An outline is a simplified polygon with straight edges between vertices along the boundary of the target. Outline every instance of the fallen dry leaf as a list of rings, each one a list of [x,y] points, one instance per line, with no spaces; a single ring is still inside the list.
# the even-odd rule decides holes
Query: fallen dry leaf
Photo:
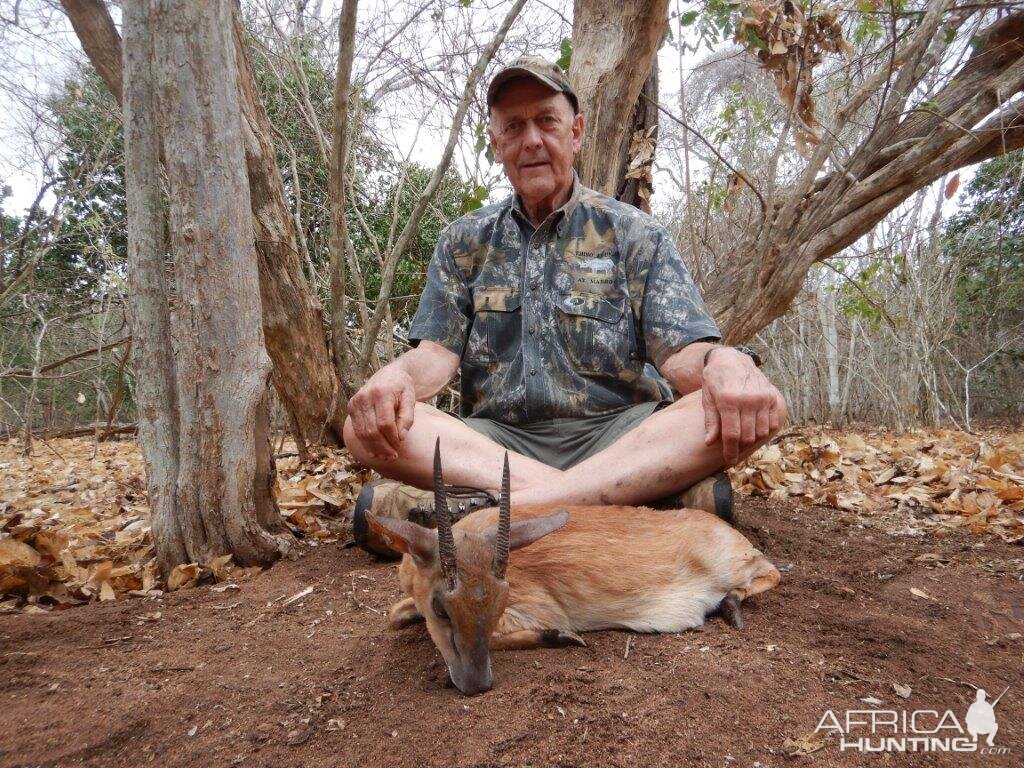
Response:
[[[893,688],[896,693],[901,697],[905,699],[909,698],[912,692],[911,687],[907,686],[897,683],[893,683]]]
[[[0,610],[29,612],[56,609],[95,600],[147,595],[168,587],[158,570],[151,535],[143,466],[137,443],[134,439],[96,443],[90,438],[50,440],[46,445],[38,444],[31,456],[23,456],[23,446],[17,439],[0,444],[0,487],[5,490],[0,502]],[[326,543],[348,535],[350,523],[345,515],[370,473],[354,465],[346,451],[323,450],[302,463],[291,446],[286,443],[277,462],[279,473],[274,490],[277,500],[297,507],[283,510],[282,518],[298,539]],[[239,581],[258,572],[259,568],[241,568],[224,555],[203,564],[197,579],[191,568],[174,576],[176,588],[186,588],[207,579]]]
[[[805,756],[813,753],[823,748],[826,745],[824,739],[812,733],[806,735],[794,738],[787,737],[784,741],[782,747],[785,754],[791,757]]]

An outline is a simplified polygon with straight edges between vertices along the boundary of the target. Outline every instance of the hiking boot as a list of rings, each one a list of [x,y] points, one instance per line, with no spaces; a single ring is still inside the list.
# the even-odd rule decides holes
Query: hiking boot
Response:
[[[357,498],[353,515],[353,532],[356,544],[368,552],[382,558],[393,559],[401,556],[370,529],[366,516],[368,511],[376,516],[408,520],[428,528],[436,528],[436,519],[434,515],[434,492],[385,478],[366,483]],[[498,505],[496,499],[484,490],[467,486],[444,485],[453,523],[477,509]]]
[[[649,504],[654,509],[679,509],[683,508],[700,509],[716,515],[729,524],[734,524],[733,499],[733,491],[730,479],[723,470],[700,481],[686,490],[663,498]]]

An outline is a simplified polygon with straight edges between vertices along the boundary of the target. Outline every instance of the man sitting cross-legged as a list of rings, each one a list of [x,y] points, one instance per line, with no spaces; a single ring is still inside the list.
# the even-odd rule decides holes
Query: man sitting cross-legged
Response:
[[[505,450],[509,451],[512,504],[613,504],[703,508],[731,518],[731,487],[722,470],[770,439],[787,416],[782,396],[757,368],[757,356],[744,348],[720,347],[717,328],[667,231],[646,213],[582,186],[571,166],[584,138],[585,121],[569,82],[556,64],[527,56],[496,74],[488,88],[491,145],[515,192],[503,202],[466,214],[442,232],[428,270],[427,283],[409,333],[413,348],[374,374],[350,401],[343,437],[353,456],[387,478],[367,485],[356,504],[356,540],[372,552],[390,553],[366,531],[365,512],[432,522],[432,463],[435,438],[442,439],[445,475],[457,515],[495,502]],[[461,370],[461,419],[425,404]],[[673,402],[666,380],[681,396]]]

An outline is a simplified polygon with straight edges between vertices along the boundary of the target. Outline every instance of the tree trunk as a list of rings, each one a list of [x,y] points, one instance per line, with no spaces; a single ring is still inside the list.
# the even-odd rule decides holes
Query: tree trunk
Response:
[[[343,413],[338,379],[333,372],[321,317],[321,306],[304,275],[298,253],[294,224],[289,211],[271,137],[271,129],[248,62],[237,6],[230,20],[244,121],[243,136],[253,226],[258,262],[265,344],[273,363],[273,381],[278,394],[297,427],[298,442],[341,444]],[[62,4],[91,62],[114,95],[121,101],[121,40],[103,0],[62,0]]]
[[[656,57],[634,105],[629,125],[617,159],[616,198],[640,209],[651,214],[650,199],[653,193],[653,164],[658,135],[658,65]]]
[[[978,35],[970,58],[933,99],[928,109],[908,109],[908,100],[936,64],[935,46],[948,0],[932,0],[922,21],[895,57],[895,73],[890,75],[888,61],[837,111],[835,125],[815,151],[797,183],[763,202],[762,215],[747,232],[733,259],[722,265],[705,294],[729,344],[743,342],[788,310],[812,265],[834,255],[857,240],[915,192],[950,172],[1024,146],[1024,104],[1014,97],[1024,91],[1024,12],[1006,15]],[[845,167],[819,177],[819,172],[833,152],[841,129],[871,97],[878,99],[884,89],[888,95],[875,129],[856,147]]]
[[[244,150],[244,130],[229,1],[163,0],[151,3],[130,3],[126,12],[127,85],[126,120],[127,193],[129,198],[133,333],[136,341],[141,434],[154,513],[153,532],[161,568],[166,573],[179,562],[205,562],[229,552],[241,565],[268,564],[291,545],[271,493],[274,474],[269,431],[268,385],[272,366],[264,346],[252,216]],[[161,260],[163,224],[157,178],[161,137],[168,185],[170,244],[174,265],[174,296],[170,302]]]
[[[125,175],[127,211],[129,315],[132,331],[133,366],[136,378],[135,395],[138,414],[138,434],[146,470],[152,534],[161,571],[166,574],[177,564],[189,561],[177,513],[177,485],[179,447],[177,390],[164,259],[166,252],[165,231],[166,219],[160,181],[160,146],[152,62],[153,39],[147,28],[149,13],[143,2],[129,2],[124,7],[125,52],[123,69],[128,85],[124,90],[124,117]]]
[[[633,204],[642,203],[644,182],[628,184],[626,178],[627,168],[635,155],[633,138],[638,128],[644,132],[657,123],[656,107],[645,99],[637,103],[643,89],[656,104],[657,97],[656,55],[666,31],[668,0],[574,0],[573,50],[569,76],[579,98],[581,110],[587,122],[587,135],[576,163],[582,184],[612,196],[622,195]],[[609,163],[609,154],[618,160]],[[608,148],[616,148],[613,155]]]
[[[348,154],[349,93],[354,52],[358,0],[344,0],[339,25],[339,53],[335,85],[333,110],[334,114],[329,186],[331,233],[330,246],[331,324],[331,345],[340,379],[349,369],[349,341],[346,320],[346,260],[352,247],[345,214],[346,196],[345,191],[346,169]]]
[[[245,155],[258,261],[263,330],[267,349],[273,362],[273,380],[276,391],[298,427],[297,439],[308,444],[341,444],[344,419],[344,399],[331,362],[324,329],[321,304],[310,288],[302,267],[293,218],[289,210],[271,136],[271,127],[249,66],[240,12],[235,5],[233,16],[234,44],[244,120]]]

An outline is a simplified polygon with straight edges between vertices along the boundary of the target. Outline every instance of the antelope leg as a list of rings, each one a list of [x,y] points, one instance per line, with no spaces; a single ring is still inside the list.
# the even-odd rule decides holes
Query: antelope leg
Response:
[[[388,622],[389,629],[394,630],[398,630],[403,629],[417,623],[424,621],[424,617],[419,612],[415,605],[413,598],[406,597],[393,605],[389,611]]]
[[[722,600],[718,608],[718,612],[726,622],[738,630],[743,628],[743,620],[741,606],[741,599],[736,591],[730,591]]]
[[[534,629],[526,629],[491,635],[490,650],[522,650],[540,648],[559,648],[574,645],[587,647],[585,641],[575,633],[563,630],[551,629],[538,630]]]

